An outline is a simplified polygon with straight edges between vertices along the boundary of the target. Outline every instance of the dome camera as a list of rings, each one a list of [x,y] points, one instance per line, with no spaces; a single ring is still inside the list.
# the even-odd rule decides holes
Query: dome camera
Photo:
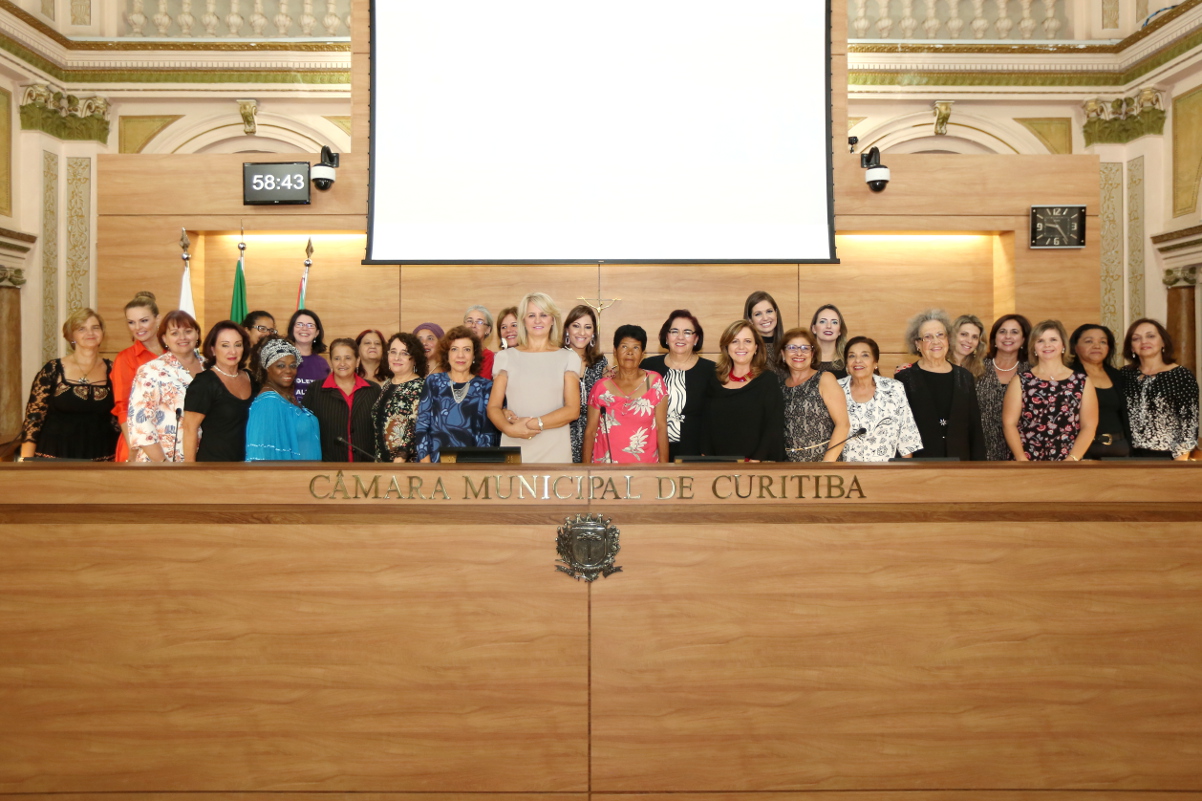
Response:
[[[880,151],[875,146],[865,153],[861,154],[861,166],[865,171],[865,181],[871,191],[878,193],[884,191],[891,178],[891,172],[887,166],[880,164]]]
[[[333,186],[336,180],[336,173],[340,159],[339,154],[333,152],[329,146],[323,146],[321,153],[321,162],[311,168],[311,177],[312,183],[318,190],[327,191]]]

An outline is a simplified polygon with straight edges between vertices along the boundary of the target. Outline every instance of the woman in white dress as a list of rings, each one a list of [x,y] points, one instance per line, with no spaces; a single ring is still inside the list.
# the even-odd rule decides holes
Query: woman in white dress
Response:
[[[560,313],[552,299],[543,293],[536,292],[525,295],[516,307],[520,313],[517,347],[506,349],[496,354],[493,373],[493,386],[488,405],[488,417],[501,433],[501,446],[521,446],[523,463],[572,463],[572,453],[569,424],[580,415],[580,385],[581,359],[575,351],[561,347],[563,333]]]
[[[850,462],[886,462],[898,455],[908,458],[924,446],[908,401],[904,386],[897,380],[876,375],[875,371],[879,360],[879,348],[876,342],[868,337],[858,336],[849,340],[844,352],[844,359],[849,376],[838,380],[847,400],[851,437],[844,447],[843,460]],[[862,428],[866,432],[856,436]]]

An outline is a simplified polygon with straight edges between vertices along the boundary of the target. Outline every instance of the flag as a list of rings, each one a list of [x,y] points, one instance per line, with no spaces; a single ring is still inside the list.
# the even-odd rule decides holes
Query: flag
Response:
[[[244,271],[244,255],[240,257],[237,263],[230,309],[229,319],[239,323],[243,321],[249,312]]]
[[[189,263],[185,260],[185,267],[183,273],[181,285],[180,296],[179,309],[186,312],[190,315],[195,318],[196,314],[193,298],[190,279],[190,268]]]
[[[305,309],[305,297],[307,288],[308,268],[307,266],[301,277],[298,292],[297,310],[301,310]]]

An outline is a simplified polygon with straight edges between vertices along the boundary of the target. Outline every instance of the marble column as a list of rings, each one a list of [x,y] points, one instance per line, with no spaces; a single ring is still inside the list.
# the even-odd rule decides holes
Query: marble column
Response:
[[[24,270],[0,264],[0,443],[7,442],[16,436],[21,426],[24,406],[21,363],[21,287],[25,282]]]
[[[1167,317],[1166,326],[1176,345],[1177,362],[1197,374],[1198,370],[1197,347],[1197,286],[1201,265],[1191,265],[1166,270],[1164,280],[1167,287]]]

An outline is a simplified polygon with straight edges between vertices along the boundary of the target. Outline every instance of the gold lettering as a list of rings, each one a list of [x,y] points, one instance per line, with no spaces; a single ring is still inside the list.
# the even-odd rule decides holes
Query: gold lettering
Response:
[[[315,484],[320,479],[324,479],[328,484],[331,478],[327,475],[317,475],[312,478],[309,485],[309,489],[312,496],[316,499],[325,499],[329,497],[329,494],[323,495],[318,495],[315,490]]]
[[[759,489],[758,498],[762,500],[765,496],[765,491],[769,497],[774,499],[777,497],[772,490],[772,476],[758,476]]]
[[[858,498],[865,498],[865,495],[861,488],[857,477],[853,475],[851,483],[847,491],[846,497],[850,499],[852,497],[851,493],[854,492],[858,493]]]
[[[409,499],[419,498],[423,500],[427,499],[425,495],[421,492],[423,481],[421,477],[410,475],[408,479],[409,488],[408,489]]]
[[[519,499],[526,499],[525,491],[528,490],[533,498],[537,499],[538,493],[536,488],[537,478],[534,478],[534,485],[524,476],[518,476],[519,482]]]
[[[805,475],[798,475],[793,477],[797,480],[798,488],[797,499],[804,499],[805,483],[806,480],[811,478],[811,476]]]
[[[826,496],[828,499],[833,498],[842,498],[845,494],[843,487],[844,481],[842,475],[826,475],[827,483],[827,489]],[[838,494],[834,494],[836,490]]]
[[[625,478],[626,489],[625,494],[625,499],[641,499],[641,494],[637,495],[632,495],[632,476],[628,475]]]
[[[392,475],[390,479],[390,483],[382,499],[390,500],[394,491],[397,499],[407,499],[402,490],[395,475]]]
[[[584,481],[585,475],[575,476],[577,489],[576,498],[578,500],[584,500]]]
[[[573,497],[570,490],[568,496],[561,495],[558,489],[558,486],[561,481],[566,479],[570,481],[574,478],[577,478],[577,484],[579,487],[579,477],[575,477],[561,475],[555,478],[553,486],[553,491],[556,499],[561,500],[571,499]]]
[[[435,499],[440,492],[443,500],[450,500],[449,495],[445,488],[442,477],[437,477],[435,487],[429,499]]]
[[[610,478],[605,480],[605,487],[599,499],[601,500],[605,500],[608,493],[612,493],[615,500],[620,500],[621,498],[612,478]]]
[[[597,493],[599,490],[602,494],[601,497],[604,497],[604,493],[605,481],[604,477],[598,476],[591,476],[589,482],[589,496],[590,500],[597,498]]]
[[[680,496],[682,500],[690,500],[694,498],[693,482],[694,478],[690,476],[680,478]]]
[[[669,477],[657,477],[657,482],[658,486],[657,493],[657,500],[664,500],[674,498],[677,492],[677,488],[675,480]],[[664,483],[667,482],[671,492],[665,496],[664,492]]]
[[[550,484],[551,478],[549,474],[542,476],[544,485],[543,488],[542,500],[550,500]]]
[[[506,500],[512,498],[512,476],[508,476],[509,481],[508,484],[509,494],[501,495],[501,482],[502,476],[497,474],[494,478],[494,485],[498,499]]]
[[[747,493],[743,494],[740,490],[739,485],[739,479],[743,478],[743,476],[736,474],[734,477],[734,492],[737,497],[743,499],[750,498],[753,490],[753,480],[754,476],[747,476],[748,481],[747,488]]]
[[[354,496],[357,499],[361,497],[368,498],[379,499],[379,475],[374,476],[369,484],[365,486],[360,476],[357,474],[353,476],[355,485]]]
[[[485,476],[479,489],[473,484],[470,475],[464,475],[465,483],[464,499],[467,500],[469,491],[473,497],[479,499],[482,491],[485,499],[490,499],[489,489],[488,476]]]
[[[719,494],[718,489],[718,482],[724,479],[731,480],[732,476],[720,475],[714,479],[712,487],[712,493],[716,498],[723,499],[727,499],[731,497],[731,492],[724,495]]]
[[[351,496],[347,490],[344,480],[342,471],[338,471],[336,475],[335,484],[333,489],[329,496],[330,499],[336,499],[337,493],[342,492],[342,499],[350,499]]]

